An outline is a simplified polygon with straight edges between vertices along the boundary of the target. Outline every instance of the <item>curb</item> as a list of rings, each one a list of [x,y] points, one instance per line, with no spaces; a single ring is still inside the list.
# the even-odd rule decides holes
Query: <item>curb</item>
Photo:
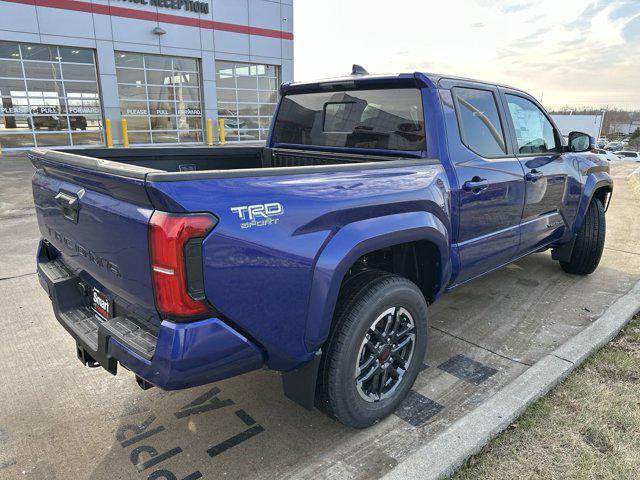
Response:
[[[546,394],[589,357],[613,339],[640,309],[640,280],[630,291],[615,302],[594,323],[537,362],[522,374],[491,397],[483,404],[464,416],[404,460],[384,476],[382,480],[439,480],[449,476],[471,456],[479,452],[482,447],[519,417],[530,404]]]

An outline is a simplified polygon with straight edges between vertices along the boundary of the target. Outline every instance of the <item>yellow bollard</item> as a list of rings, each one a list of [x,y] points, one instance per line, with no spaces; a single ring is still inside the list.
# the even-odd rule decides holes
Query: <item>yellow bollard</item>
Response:
[[[113,143],[112,128],[110,119],[107,118],[105,121],[105,125],[106,143],[108,148],[113,148]]]
[[[127,126],[127,120],[123,118],[121,122],[122,130],[122,137],[123,145],[124,149],[129,147],[129,142]]]
[[[213,133],[212,120],[209,118],[207,118],[207,140],[208,146],[213,146]]]
[[[220,144],[223,145],[225,144],[225,128],[224,121],[223,119],[219,119],[219,134]]]

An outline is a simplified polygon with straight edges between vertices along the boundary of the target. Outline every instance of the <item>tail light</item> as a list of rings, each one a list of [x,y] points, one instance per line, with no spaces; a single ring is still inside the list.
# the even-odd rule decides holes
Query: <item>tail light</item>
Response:
[[[149,221],[149,238],[151,265],[156,307],[162,315],[172,317],[193,318],[208,313],[211,309],[205,299],[202,263],[202,240],[218,221],[210,214],[195,214],[181,215],[155,211]]]

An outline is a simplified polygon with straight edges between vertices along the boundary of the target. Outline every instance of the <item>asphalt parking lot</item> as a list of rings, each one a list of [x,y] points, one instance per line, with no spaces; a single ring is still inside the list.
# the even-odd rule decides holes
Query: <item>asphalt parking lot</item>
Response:
[[[640,279],[640,184],[632,174],[640,164],[619,162],[611,165],[616,189],[607,217],[608,227],[604,257],[596,273],[586,278],[565,275],[547,252],[530,256],[451,293],[430,308],[429,346],[423,369],[411,393],[396,414],[368,430],[349,430],[318,412],[308,412],[283,397],[278,373],[262,370],[215,384],[179,392],[140,391],[131,373],[123,369],[114,377],[99,369],[84,368],[76,358],[73,341],[54,318],[49,300],[35,277],[35,251],[39,235],[32,206],[30,185],[31,167],[23,156],[0,157],[0,240],[3,249],[0,276],[0,478],[81,479],[312,478],[379,478],[436,434],[480,404],[546,354],[585,328]]]

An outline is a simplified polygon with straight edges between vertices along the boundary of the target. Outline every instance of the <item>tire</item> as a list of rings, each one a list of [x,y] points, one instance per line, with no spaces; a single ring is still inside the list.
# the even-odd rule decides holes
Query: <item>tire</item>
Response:
[[[394,411],[410,390],[420,370],[426,350],[427,340],[427,304],[419,288],[406,278],[380,271],[372,270],[355,275],[342,286],[334,315],[334,325],[325,346],[325,352],[321,361],[317,392],[317,406],[329,415],[349,427],[364,428],[373,425]],[[387,325],[390,334],[385,336],[382,331]],[[372,372],[377,372],[367,380],[363,380]],[[358,377],[358,365],[363,367]],[[357,386],[357,376],[361,381]]]
[[[599,264],[603,251],[605,241],[606,225],[604,209],[600,199],[594,198],[591,202],[586,213],[584,221],[577,235],[569,262],[560,262],[561,268],[568,273],[580,275],[587,275],[593,273]]]

